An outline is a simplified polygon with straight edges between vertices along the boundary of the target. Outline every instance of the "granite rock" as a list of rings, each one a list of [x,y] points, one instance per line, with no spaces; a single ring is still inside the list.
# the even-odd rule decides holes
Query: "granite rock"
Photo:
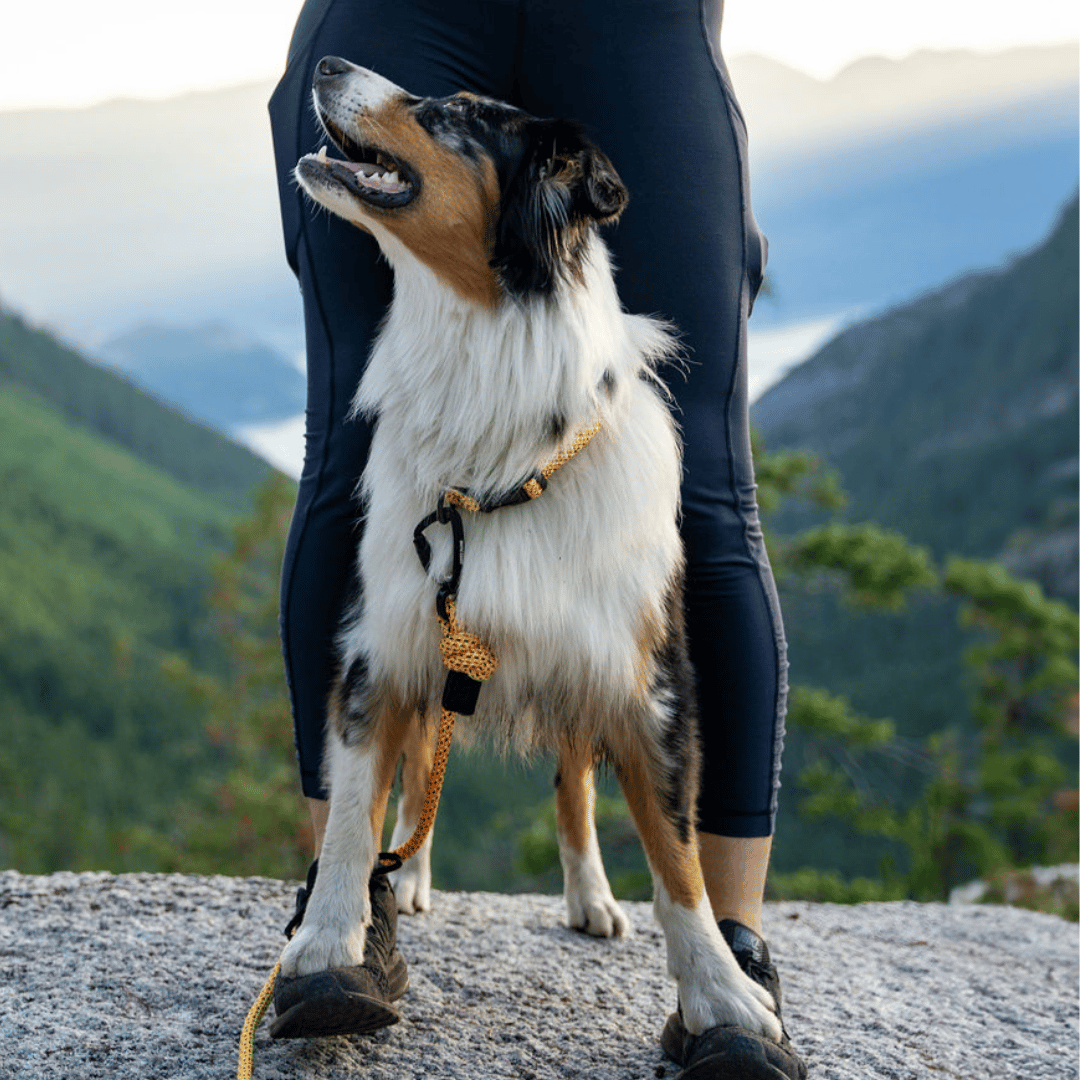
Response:
[[[284,942],[281,929],[291,911],[296,884],[264,879],[137,874],[67,873],[38,877],[0,872],[0,1078],[197,1080],[235,1076],[238,1033]],[[679,1073],[658,1047],[658,1033],[675,1000],[665,969],[662,938],[647,903],[626,904],[634,932],[623,940],[597,940],[566,929],[560,897],[436,892],[431,913],[400,920],[399,943],[410,965],[411,988],[401,1002],[405,1021],[371,1036],[274,1043],[264,1022],[255,1041],[255,1080],[306,1078],[408,1080],[649,1080]],[[1078,998],[1077,927],[1056,917],[1003,907],[892,903],[846,906],[789,902],[767,905],[766,932],[784,983],[786,1023],[815,1080],[1074,1080],[1077,1076]]]

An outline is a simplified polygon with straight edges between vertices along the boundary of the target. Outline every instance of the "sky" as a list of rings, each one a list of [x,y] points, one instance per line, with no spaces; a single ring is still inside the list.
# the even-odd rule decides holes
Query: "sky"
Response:
[[[54,0],[47,4],[9,4],[4,14],[4,41],[0,48],[0,110],[85,106],[118,97],[162,98],[197,89],[210,89],[275,78],[282,66],[300,0],[94,0]],[[823,80],[861,56],[876,55],[899,59],[921,48],[996,51],[1019,45],[1060,43],[1080,39],[1080,7],[1075,0],[911,0],[886,4],[873,0],[726,0],[722,45],[727,57],[749,52],[765,55]]]

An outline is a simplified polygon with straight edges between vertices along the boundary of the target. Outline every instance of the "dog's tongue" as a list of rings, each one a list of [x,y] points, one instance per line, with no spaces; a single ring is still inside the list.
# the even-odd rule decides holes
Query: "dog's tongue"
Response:
[[[359,163],[328,157],[326,147],[322,146],[317,156],[320,162],[343,166],[354,173],[358,182],[371,190],[392,194],[402,193],[408,190],[409,184],[400,178],[396,171],[389,171],[374,163]]]

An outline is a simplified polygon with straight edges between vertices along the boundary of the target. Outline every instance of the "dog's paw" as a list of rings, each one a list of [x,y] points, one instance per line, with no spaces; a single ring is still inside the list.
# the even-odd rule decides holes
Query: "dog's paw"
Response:
[[[345,932],[333,932],[311,924],[306,919],[285,949],[281,958],[281,973],[283,977],[293,978],[335,968],[351,967],[362,963],[365,943],[365,931],[362,925]]]
[[[623,937],[632,931],[628,917],[618,903],[610,893],[606,896],[567,896],[568,926],[597,937]]]
[[[576,863],[564,856],[564,869],[565,881],[564,894],[567,907],[568,926],[597,937],[625,937],[631,930],[630,921],[613,895],[599,859],[584,858]]]
[[[699,903],[693,908],[672,901],[662,881],[656,881],[654,903],[655,913],[665,932],[669,972],[677,983],[683,1019],[687,1031],[696,1036],[717,1026],[732,1026],[777,1040],[782,1036],[782,1027],[776,1015],[775,1002],[768,991],[744,973],[721,934],[706,895],[702,893]]]
[[[393,888],[399,913],[410,915],[429,910],[431,903],[431,875],[429,861],[424,857],[426,853],[423,850],[390,875],[390,881]]]
[[[780,1040],[782,1028],[775,1012],[775,1003],[769,992],[741,971],[736,971],[734,979],[725,978],[680,982],[679,993],[683,1019],[688,1031],[697,1034],[720,1025],[733,1026],[776,1040]]]
[[[415,855],[404,862],[400,868],[388,875],[395,895],[399,913],[412,914],[429,910],[431,902],[431,855],[433,834],[429,833]],[[391,838],[391,850],[401,845],[412,835],[415,823],[407,823],[399,816]]]

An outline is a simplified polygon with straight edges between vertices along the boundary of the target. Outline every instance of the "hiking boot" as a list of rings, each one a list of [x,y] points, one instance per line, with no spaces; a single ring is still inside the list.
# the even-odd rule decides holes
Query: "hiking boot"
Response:
[[[806,1080],[806,1066],[794,1051],[785,1029],[779,1042],[735,1026],[717,1026],[695,1036],[685,1030],[680,1012],[670,1015],[661,1036],[661,1046],[667,1055],[684,1067],[677,1080]],[[779,1020],[782,997],[778,974],[770,959],[766,942],[755,933],[735,920],[725,919],[719,923],[719,928],[744,973],[770,992],[776,1004],[776,1014]]]
[[[398,1022],[402,1014],[391,1004],[405,993],[409,984],[407,966],[396,946],[397,906],[391,885],[384,874],[373,874],[369,883],[372,917],[366,935],[363,963],[353,967],[328,970],[294,978],[278,978],[274,990],[275,1018],[269,1030],[273,1038],[294,1038],[367,1033]],[[301,922],[317,871],[317,859],[308,872],[307,888],[298,890],[297,911],[286,930],[289,936]]]

